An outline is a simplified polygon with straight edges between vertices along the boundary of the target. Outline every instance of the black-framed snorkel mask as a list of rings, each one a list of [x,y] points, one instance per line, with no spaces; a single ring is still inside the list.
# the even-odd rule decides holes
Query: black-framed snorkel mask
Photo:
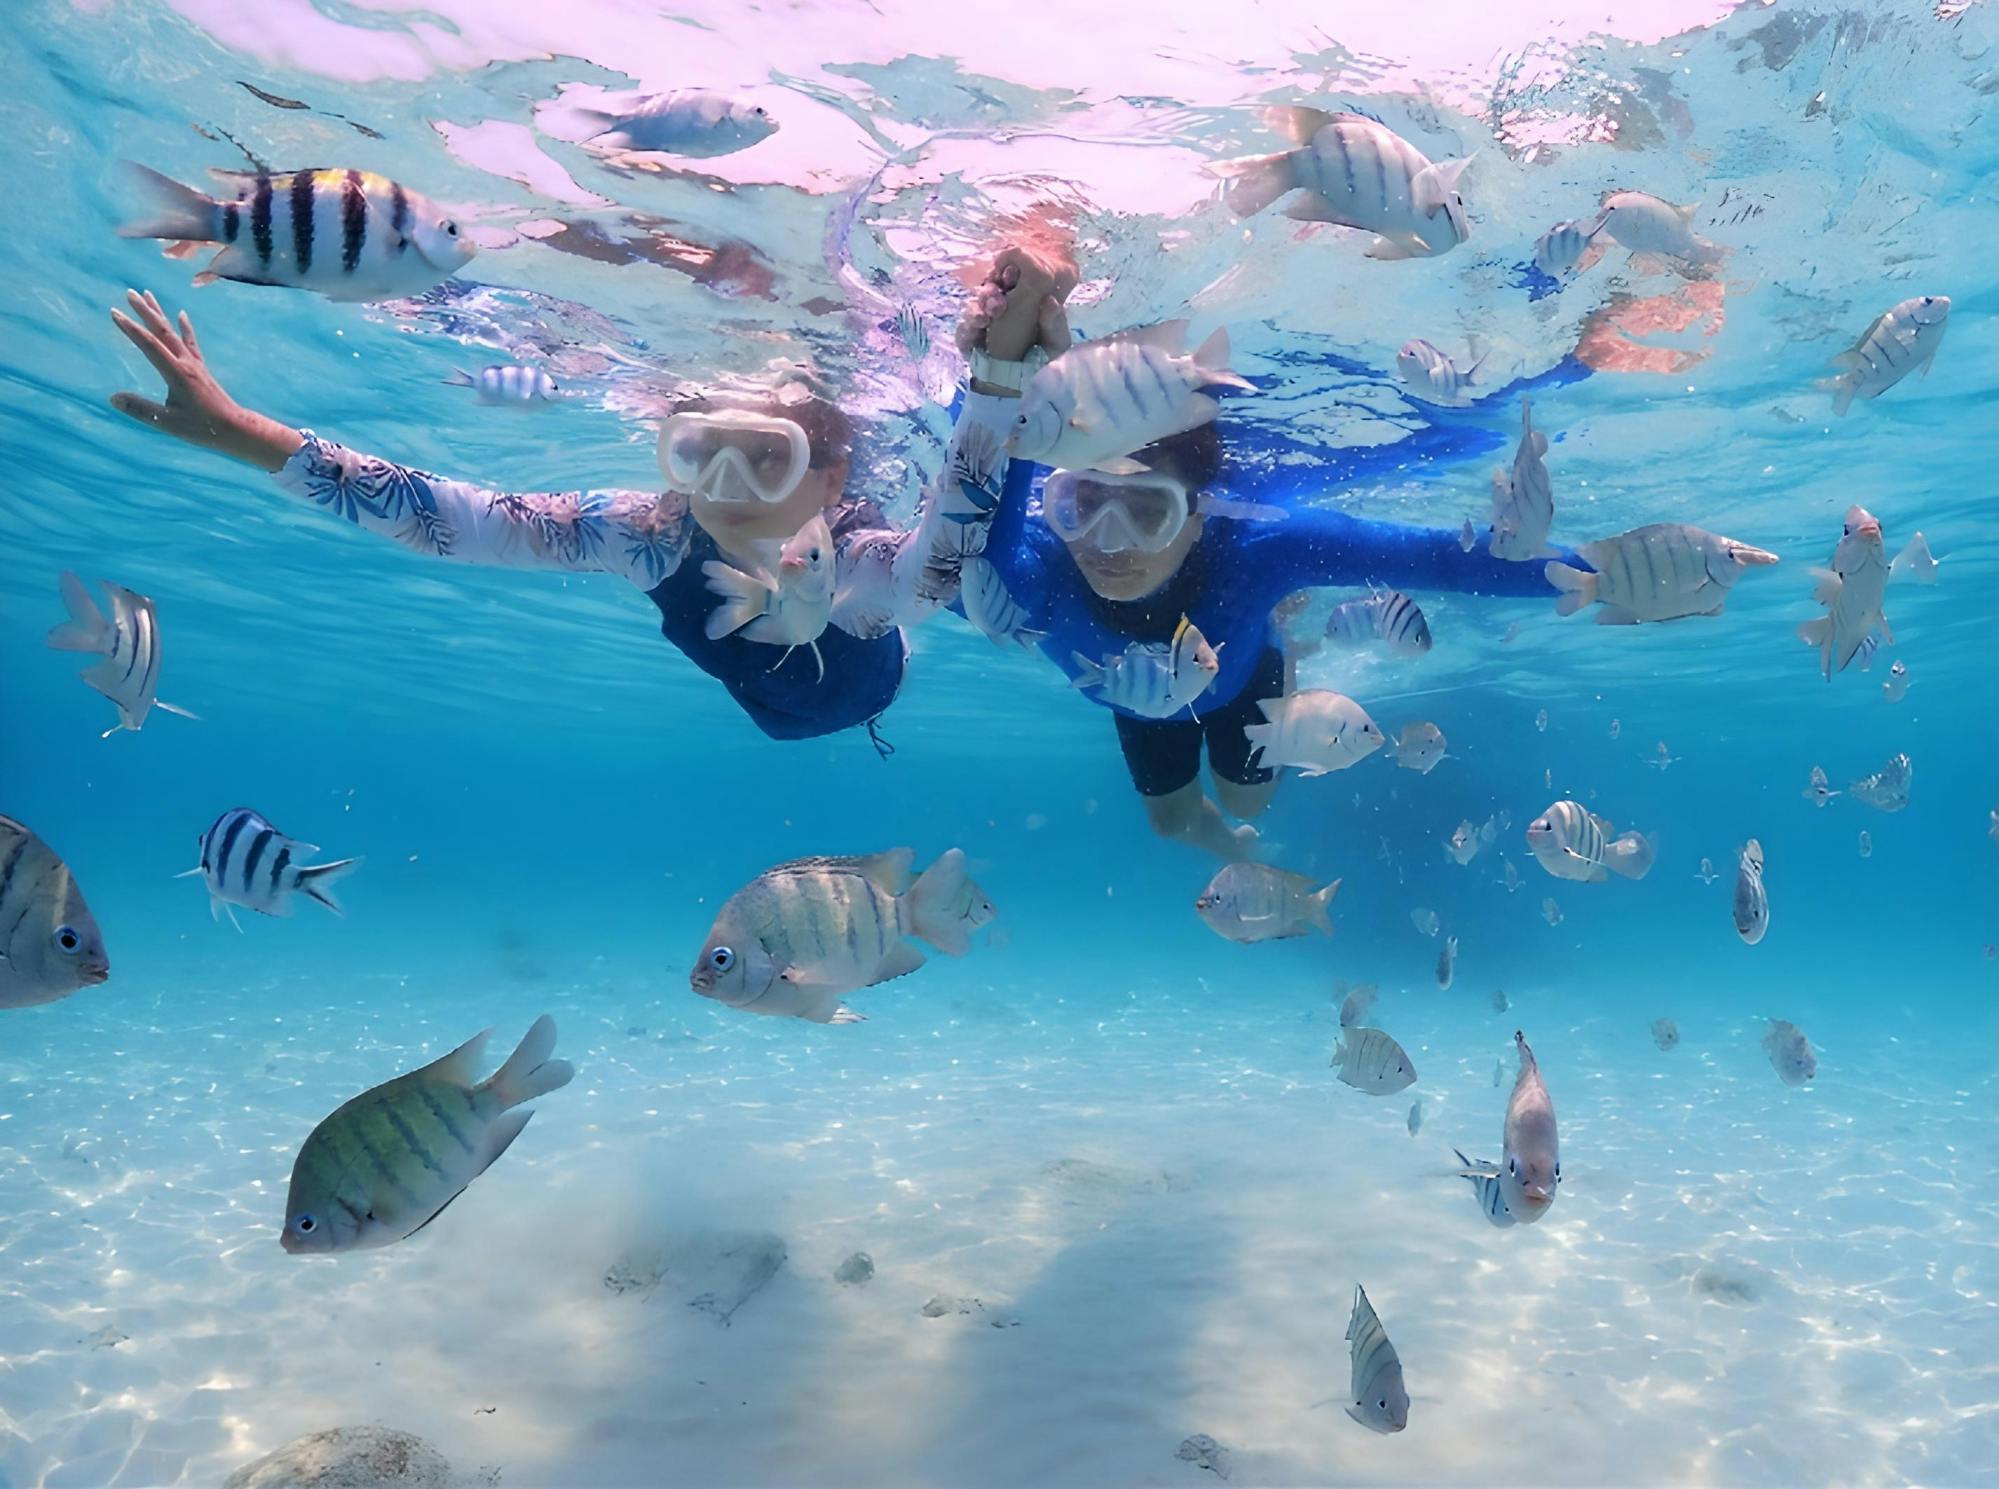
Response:
[[[1057,469],[1047,475],[1042,490],[1042,514],[1050,529],[1068,543],[1088,543],[1104,555],[1132,550],[1154,555],[1168,548],[1183,531],[1190,513],[1186,485],[1177,478],[1154,470],[1118,476],[1095,470],[1074,471]]]
[[[810,448],[805,431],[792,420],[741,410],[726,409],[710,412],[674,414],[661,427],[658,451],[662,473],[670,489],[726,503],[781,503],[797,489],[809,466]]]

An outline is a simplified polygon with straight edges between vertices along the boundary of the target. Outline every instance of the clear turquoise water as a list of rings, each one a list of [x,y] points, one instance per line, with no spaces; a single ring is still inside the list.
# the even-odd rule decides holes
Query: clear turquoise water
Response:
[[[1999,38],[1990,6],[1631,11],[1624,40],[1590,39],[1591,17],[1413,20],[1079,14],[1102,54],[901,8],[684,12],[691,25],[614,6],[228,9],[27,5],[1,64],[15,218],[1,240],[1,807],[58,846],[107,930],[112,981],[0,1023],[0,1485],[206,1484],[305,1431],[374,1420],[514,1484],[1194,1483],[1180,1440],[1210,1432],[1245,1483],[1973,1483],[1999,1451],[1999,1207],[1995,1207],[1995,633],[1992,447]],[[1092,330],[1181,312],[1228,325],[1260,395],[1230,401],[1224,429],[1324,450],[1402,439],[1432,420],[1393,383],[1395,346],[1480,333],[1518,376],[1552,368],[1604,304],[1682,288],[1611,261],[1560,294],[1531,297],[1521,268],[1540,229],[1620,185],[1705,204],[1701,230],[1728,247],[1723,325],[1648,338],[1706,355],[1684,374],[1601,373],[1542,395],[1563,540],[1683,519],[1779,552],[1714,621],[1623,630],[1557,620],[1545,603],[1424,597],[1439,645],[1419,664],[1313,657],[1306,680],[1352,693],[1387,727],[1436,720],[1454,758],[1425,778],[1376,760],[1327,781],[1286,781],[1265,832],[1285,866],[1344,878],[1337,939],[1239,948],[1189,913],[1210,866],[1148,836],[1104,717],[1040,660],[997,650],[949,616],[923,627],[883,762],[859,734],[772,744],[659,639],[651,606],[620,583],[431,565],[286,500],[261,478],[122,424],[104,400],[147,376],[103,314],[128,283],[195,310],[209,356],[244,400],[357,447],[504,487],[648,484],[661,381],[809,357],[866,419],[862,485],[905,513],[948,435],[946,352],[912,370],[889,321],[907,298],[945,349],[965,265],[1036,198],[1076,212]],[[755,246],[707,284],[647,261],[608,266],[523,241],[485,251],[450,295],[365,309],[228,285],[189,291],[186,268],[115,236],[125,156],[187,178],[239,159],[223,132],[280,166],[357,164],[418,184],[504,242],[525,222],[571,219]],[[314,1265],[275,1245],[292,1155],[333,1105],[492,1024],[507,1041],[546,1010],[581,1074],[438,1226],[394,1250]],[[721,897],[783,857],[962,845],[1006,938],[854,1000],[869,1022],[833,1029],[735,1016],[690,994],[685,975]],[[1301,99],[1360,104],[1439,149],[1476,148],[1472,243],[1434,264],[1377,266],[1331,238],[1219,215],[1198,164],[1268,146],[1248,105]],[[513,182],[539,102],[621,77],[753,87],[784,124],[769,144],[682,175],[617,177],[544,137],[567,181]],[[1883,701],[1884,661],[1825,683],[1792,634],[1850,501],[1945,557],[1939,585],[1888,591],[1911,692]],[[185,869],[209,820],[238,802],[366,867],[342,892],[351,913],[215,927]],[[167,644],[161,695],[201,713],[99,741],[110,711],[42,641],[64,567],[153,595]],[[1496,1152],[1503,1097],[1490,1075],[1517,1025],[1535,1042],[1563,1123],[1563,1197],[1536,1228],[1489,1231],[1449,1159]],[[1887,304],[1926,291],[1955,302],[1935,372],[1835,422],[1810,381]],[[1643,884],[1557,885],[1530,861],[1519,829],[1563,793],[1662,840]],[[1382,983],[1380,1018],[1418,1060],[1425,1126],[1329,1080],[1334,979]],[[1407,1433],[1378,1440],[1340,1414],[1352,1283],[1381,1309],[1418,1398]],[[1343,510],[1450,527],[1484,503],[1488,456],[1326,487]],[[532,420],[477,408],[438,379],[527,342],[549,348],[582,398]],[[688,1301],[736,1234],[780,1236],[788,1260],[725,1327]],[[1800,799],[1813,763],[1843,786],[1901,750],[1917,770],[1905,813]],[[1767,848],[1773,930],[1751,949],[1729,927],[1727,867],[1748,835]],[[1799,1022],[1820,1052],[1810,1089],[1781,1087],[1756,1044],[1767,1015]],[[606,1269],[664,1246],[696,1258],[647,1295],[607,1290]],[[1456,987],[1439,994],[1412,907],[1434,907],[1463,941]],[[1507,808],[1515,828],[1465,870],[1439,851],[1452,826]],[[1511,446],[1505,400],[1456,418]],[[880,1269],[864,1290],[831,1279],[855,1248]],[[984,1313],[924,1318],[936,1295],[980,1298]],[[1684,1042],[1662,1056],[1647,1029],[1665,1014]],[[317,110],[275,110],[238,79]]]

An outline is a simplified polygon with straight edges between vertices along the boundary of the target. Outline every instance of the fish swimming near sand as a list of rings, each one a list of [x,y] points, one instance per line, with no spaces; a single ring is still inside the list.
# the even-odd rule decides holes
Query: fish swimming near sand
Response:
[[[1408,1421],[1409,1403],[1400,1360],[1364,1290],[1357,1285],[1354,1305],[1345,1336],[1350,1343],[1351,1387],[1347,1412],[1355,1421],[1377,1433],[1388,1434],[1403,1431]]]
[[[1330,1063],[1339,1070],[1338,1080],[1369,1095],[1382,1096],[1395,1094],[1413,1084],[1418,1077],[1412,1059],[1393,1037],[1378,1028],[1354,1027],[1343,1031]]]
[[[1807,1037],[1799,1027],[1787,1021],[1773,1019],[1761,1041],[1761,1046],[1781,1080],[1788,1086],[1801,1086],[1813,1080],[1816,1074],[1816,1057]]]
[[[85,987],[106,982],[110,967],[102,933],[66,863],[27,826],[9,817],[0,816],[0,1009],[22,1008],[58,1001]]]
[[[200,863],[174,877],[201,877],[210,895],[211,918],[218,919],[226,907],[233,926],[242,931],[234,909],[239,906],[268,916],[285,917],[292,913],[294,894],[303,893],[337,915],[345,913],[331,891],[334,883],[360,866],[362,859],[350,858],[312,865],[302,861],[319,850],[317,846],[289,837],[254,810],[239,806],[221,814],[198,840]]]
[[[1343,880],[1336,879],[1315,890],[1311,878],[1262,864],[1244,862],[1227,865],[1216,874],[1194,904],[1204,923],[1225,939],[1246,943],[1303,936],[1314,930],[1334,935],[1329,907]]]

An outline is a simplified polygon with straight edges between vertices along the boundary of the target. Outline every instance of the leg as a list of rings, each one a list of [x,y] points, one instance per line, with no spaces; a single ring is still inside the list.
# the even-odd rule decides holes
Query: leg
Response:
[[[1187,842],[1229,863],[1248,859],[1258,837],[1256,830],[1248,825],[1231,828],[1217,806],[1204,794],[1197,779],[1166,795],[1143,797],[1151,827],[1160,837]]]
[[[1245,725],[1262,721],[1259,699],[1282,697],[1288,691],[1289,669],[1285,653],[1273,646],[1267,649],[1237,700],[1203,720],[1209,762],[1219,805],[1240,820],[1254,818],[1267,809],[1276,791],[1277,771],[1252,763],[1253,749],[1244,730]]]
[[[1273,772],[1269,780],[1259,783],[1239,783],[1217,772],[1214,779],[1215,797],[1221,809],[1242,822],[1257,818],[1268,808],[1278,786]]]
[[[1135,787],[1145,804],[1149,823],[1159,836],[1190,843],[1224,860],[1235,861],[1246,857],[1257,836],[1253,828],[1231,829],[1213,803],[1200,791],[1199,775],[1203,727],[1191,721],[1154,721],[1130,718],[1121,714],[1114,716],[1119,740]]]

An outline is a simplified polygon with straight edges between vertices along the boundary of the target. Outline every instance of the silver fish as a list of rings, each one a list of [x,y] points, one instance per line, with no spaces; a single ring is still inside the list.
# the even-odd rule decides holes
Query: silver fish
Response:
[[[1557,278],[1585,272],[1600,259],[1606,247],[1597,237],[1594,226],[1566,220],[1547,229],[1536,242],[1533,258],[1535,265],[1543,272]]]
[[[1871,857],[1873,847],[1871,837],[1867,830],[1863,829],[1858,832],[1858,847],[1859,855],[1863,858]]]
[[[1204,922],[1223,938],[1245,943],[1302,936],[1315,929],[1329,936],[1335,933],[1328,909],[1342,882],[1339,878],[1314,891],[1308,877],[1256,863],[1235,863],[1223,867],[1193,904]]]
[[[1887,701],[1893,703],[1902,701],[1906,696],[1910,681],[1907,666],[1899,659],[1891,664],[1888,677],[1883,684],[1883,694]]]
[[[234,908],[240,906],[265,915],[282,917],[291,915],[293,894],[302,892],[339,916],[343,912],[331,889],[332,884],[361,865],[362,859],[353,858],[312,865],[300,861],[318,851],[317,846],[289,838],[253,809],[238,807],[222,813],[198,840],[200,863],[175,877],[201,877],[209,893],[212,919],[219,919],[222,909],[227,906],[232,924],[240,931]]]
[[[544,407],[560,396],[560,389],[552,376],[541,368],[514,364],[484,366],[476,374],[457,368],[452,376],[443,380],[446,385],[473,388],[477,403],[522,410]]]
[[[1947,327],[1951,304],[1948,296],[1920,296],[1903,300],[1876,318],[1851,349],[1833,358],[1831,364],[1842,369],[1835,377],[1821,380],[1818,386],[1833,393],[1835,415],[1845,416],[1855,398],[1873,399],[1895,385],[1919,366],[1926,377]]]
[[[1344,1030],[1330,1063],[1340,1071],[1337,1080],[1367,1094],[1378,1096],[1392,1095],[1412,1085],[1418,1078],[1413,1062],[1396,1040],[1378,1028],[1355,1027]]]
[[[1132,642],[1122,654],[1105,657],[1101,665],[1077,653],[1071,657],[1077,672],[1070,685],[1078,690],[1096,688],[1103,701],[1144,718],[1166,719],[1190,707],[1210,688],[1219,672],[1219,658],[1198,627],[1183,615],[1168,644]]]
[[[1347,601],[1332,608],[1324,634],[1348,646],[1360,646],[1379,641],[1395,654],[1420,655],[1431,651],[1432,635],[1422,611],[1407,595],[1395,590],[1377,589],[1366,598]]]
[[[1496,1088],[1502,1084],[1504,1073],[1503,1066],[1503,1062],[1496,1060],[1495,1065],[1492,1084]]]
[[[1458,943],[1457,936],[1448,936],[1440,950],[1435,971],[1436,981],[1440,990],[1448,991],[1454,982]]]
[[[761,570],[749,575],[720,560],[706,560],[702,566],[707,590],[721,598],[705,620],[705,633],[710,640],[733,634],[750,641],[785,648],[770,670],[779,667],[800,645],[809,649],[823,682],[826,667],[817,642],[831,621],[837,564],[834,541],[824,514],[814,516],[781,547],[776,578]]]
[[[1436,911],[1423,907],[1418,907],[1411,910],[1411,921],[1424,936],[1434,937],[1438,934],[1441,923],[1440,918]]]
[[[1398,350],[1396,361],[1398,374],[1403,382],[1425,401],[1445,406],[1461,406],[1470,401],[1469,390],[1484,359],[1480,356],[1467,368],[1460,370],[1453,359],[1427,340],[1411,339]]]
[[[84,681],[116,706],[120,723],[103,733],[106,738],[121,729],[139,731],[154,706],[192,719],[191,712],[156,698],[163,649],[153,600],[109,581],[103,582],[112,606],[112,617],[107,621],[76,574],[64,570],[60,577],[61,594],[71,618],[48,631],[46,643],[51,649],[95,654],[104,659],[81,674]]]
[[[1339,1011],[1339,1022],[1342,1029],[1360,1025],[1378,997],[1378,985],[1370,983],[1357,986],[1345,995]]]
[[[1405,1430],[1409,1407],[1400,1360],[1364,1290],[1357,1285],[1355,1301],[1345,1337],[1351,1342],[1351,1391],[1347,1412],[1355,1421],[1377,1433],[1388,1434]]]
[[[1468,819],[1463,819],[1451,833],[1444,846],[1445,856],[1459,866],[1465,866],[1476,856],[1482,846],[1476,829]]]
[[[1422,1099],[1418,1097],[1412,1104],[1407,1117],[1407,1129],[1410,1136],[1415,1137],[1420,1131],[1423,1120],[1423,1104]]]
[[[1700,866],[1695,875],[1703,885],[1711,885],[1719,876],[1709,858],[1703,857],[1700,862]]]
[[[582,119],[600,126],[587,143],[612,150],[667,153],[692,158],[710,158],[738,152],[761,142],[779,129],[778,123],[765,107],[710,90],[689,88],[672,90],[640,98],[630,108],[619,111],[597,109],[579,110]]]
[[[1491,998],[1491,1003],[1495,1012],[1504,1013],[1508,1011],[1510,1004],[1507,994],[1501,989],[1496,989]]]
[[[1459,534],[1458,542],[1462,551],[1469,553],[1477,546],[1478,539],[1477,532],[1471,519],[1467,517],[1464,521]]]
[[[1096,468],[1120,474],[1145,468],[1129,457],[1144,446],[1213,421],[1219,404],[1200,389],[1219,385],[1253,391],[1255,386],[1229,369],[1229,339],[1225,329],[1218,329],[1190,356],[1183,353],[1187,321],[1178,320],[1078,343],[1037,370],[1023,390],[1005,449],[1014,456],[1069,470]]]
[[[1940,563],[1933,557],[1923,533],[1918,530],[1890,564],[1891,578],[1906,575],[1919,584],[1932,585],[1937,582]]]
[[[1600,541],[1583,544],[1577,551],[1596,572],[1586,572],[1558,559],[1547,564],[1544,576],[1560,592],[1556,612],[1566,617],[1596,603],[1598,624],[1615,625],[1668,621],[1698,615],[1720,615],[1733,585],[1750,569],[1779,563],[1773,553],[1683,523],[1646,525]]]
[[[1256,700],[1265,722],[1243,726],[1243,732],[1252,746],[1251,760],[1266,767],[1293,766],[1308,778],[1348,768],[1371,755],[1387,740],[1363,707],[1352,699],[1331,690],[1305,689],[1278,698]]]
[[[1495,558],[1518,561],[1549,557],[1547,541],[1554,515],[1551,479],[1544,460],[1548,447],[1547,437],[1532,427],[1530,400],[1522,395],[1522,431],[1510,472],[1494,471],[1493,499],[1488,550]]]
[[[1814,570],[1814,601],[1827,607],[1825,617],[1799,625],[1799,639],[1819,650],[1823,677],[1829,682],[1834,671],[1846,669],[1871,631],[1877,628],[1891,645],[1895,635],[1882,609],[1888,574],[1881,524],[1865,509],[1854,504],[1846,513],[1842,537],[1835,549],[1829,570]]]
[[[1534,721],[1536,730],[1540,732],[1545,732],[1549,723],[1548,711],[1544,708],[1538,710]]]
[[[1648,766],[1664,770],[1668,768],[1679,758],[1672,756],[1665,742],[1661,740],[1656,743],[1653,756],[1645,762]]]
[[[33,831],[10,817],[0,816],[0,1008],[22,1008],[57,1001],[83,988],[106,982],[110,968],[102,934],[67,866]]]
[[[1010,639],[1031,652],[1047,632],[1028,628],[1026,611],[1014,600],[997,568],[982,556],[974,555],[964,561],[960,570],[960,597],[967,617],[978,630],[995,644],[1002,646]]]
[[[1552,876],[1578,882],[1604,882],[1607,868],[1630,880],[1643,879],[1655,860],[1657,850],[1651,840],[1634,831],[1618,837],[1612,824],[1571,799],[1554,802],[1526,829],[1526,839],[1537,861]]]
[[[1816,1057],[1807,1037],[1799,1027],[1786,1021],[1772,1019],[1760,1044],[1781,1079],[1787,1086],[1800,1086],[1814,1079],[1816,1072]]]
[[[1740,938],[1749,945],[1759,944],[1768,930],[1770,913],[1763,875],[1765,859],[1760,841],[1751,838],[1739,850],[1738,872],[1733,895],[1733,919]]]
[[[1670,1051],[1677,1047],[1680,1039],[1679,1032],[1673,1020],[1663,1017],[1654,1021],[1651,1031],[1654,1042],[1661,1051]]]
[[[1399,767],[1427,774],[1446,757],[1447,738],[1438,726],[1427,721],[1405,725],[1393,746],[1396,763]]]
[[[1503,859],[1502,885],[1508,893],[1514,893],[1524,886],[1524,881],[1512,859]]]
[[[1816,807],[1822,809],[1841,792],[1830,787],[1828,778],[1823,768],[1815,764],[1811,769],[1810,780],[1802,795]]]
[[[1559,925],[1563,918],[1562,913],[1556,901],[1551,897],[1546,897],[1542,903],[1542,916],[1551,927]]]
[[[1654,253],[1695,265],[1715,265],[1722,260],[1725,251],[1691,231],[1698,203],[1678,207],[1646,192],[1623,190],[1605,194],[1591,235],[1605,237],[1636,253]]]
[[[1502,1184],[1498,1176],[1498,1166],[1487,1161],[1471,1161],[1461,1151],[1453,1148],[1460,1166],[1459,1175],[1471,1183],[1482,1212],[1492,1226],[1504,1228],[1518,1223],[1507,1208]],[[1503,1067],[1496,1064],[1493,1085],[1500,1086],[1503,1075]]]
[[[1868,777],[1850,782],[1848,792],[1853,799],[1887,813],[1899,812],[1908,805],[1912,780],[1912,763],[1907,753],[1899,753],[1887,762],[1881,770]]]

